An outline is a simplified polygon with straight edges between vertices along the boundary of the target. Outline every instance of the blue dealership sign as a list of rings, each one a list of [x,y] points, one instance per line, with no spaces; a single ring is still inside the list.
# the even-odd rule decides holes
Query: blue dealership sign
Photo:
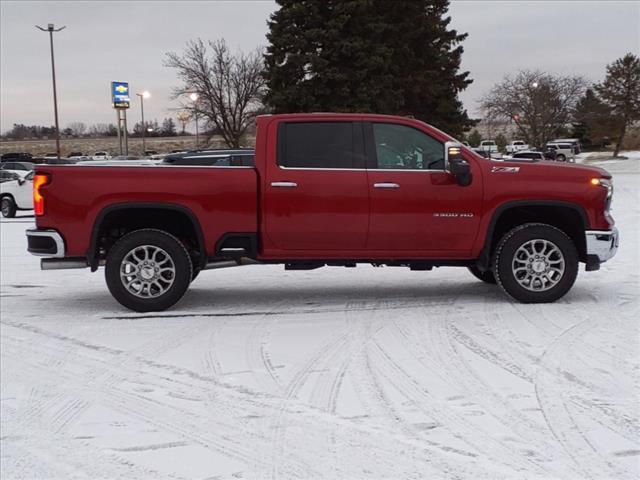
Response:
[[[121,108],[125,109],[130,107],[129,87],[128,82],[115,82],[111,82],[112,104],[113,108]]]

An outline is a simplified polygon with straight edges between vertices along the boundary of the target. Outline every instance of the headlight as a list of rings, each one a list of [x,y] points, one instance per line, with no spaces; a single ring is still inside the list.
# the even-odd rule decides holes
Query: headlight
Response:
[[[605,200],[605,211],[608,211],[610,208],[612,198],[613,190],[613,183],[612,179],[600,178],[592,178],[590,182],[592,185],[601,187],[607,189],[607,194]]]

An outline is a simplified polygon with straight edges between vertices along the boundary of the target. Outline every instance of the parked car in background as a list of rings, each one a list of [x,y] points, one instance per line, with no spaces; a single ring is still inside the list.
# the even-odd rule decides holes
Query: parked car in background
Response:
[[[0,183],[0,209],[3,217],[9,218],[13,218],[18,210],[33,210],[33,182],[34,172],[32,171],[24,178],[20,178],[15,180],[5,181]]]
[[[522,159],[535,160],[547,160],[543,152],[536,151],[532,151],[526,150],[528,151],[521,151],[514,153],[511,159],[514,160]]]
[[[118,156],[114,156],[109,160],[142,160],[143,158],[139,156],[135,155],[116,155]]]
[[[93,160],[107,160],[111,159],[111,157],[108,152],[102,151],[97,151],[99,152],[95,152],[92,157]]]
[[[0,164],[0,169],[12,172],[18,175],[22,178],[26,176],[34,167],[34,163],[30,162],[18,161],[6,161],[1,163]]]
[[[0,156],[0,162],[11,161],[31,161],[32,157],[31,153],[21,152],[11,152],[9,153],[5,153]]]
[[[0,169],[0,183],[4,182],[9,181],[17,180],[21,178],[19,175],[11,171],[5,170]]]
[[[480,156],[484,158],[491,158],[491,155],[489,151],[487,150],[483,150],[482,148],[478,147],[470,149]]]
[[[517,152],[522,151],[529,150],[530,146],[523,141],[521,140],[515,140],[506,145],[506,153],[509,154],[513,154]]]
[[[57,159],[58,157],[57,153],[53,152],[54,153],[46,153],[43,157],[45,160],[45,162],[51,159]]]
[[[78,161],[75,165],[84,166],[119,166],[153,166],[159,163],[159,160],[143,159],[125,159],[113,158],[108,160],[92,160]]]
[[[479,148],[490,153],[497,152],[498,152],[498,147],[494,140],[483,140],[485,141],[481,141]]]
[[[67,157],[68,159],[72,159],[80,161],[88,160],[92,160],[92,157],[87,155],[82,152],[70,152],[68,156]]]
[[[214,149],[210,150],[203,150],[190,152],[181,154],[171,154],[166,156],[162,162],[163,164],[201,166],[242,166],[253,167],[255,164],[255,153],[253,149]]]
[[[556,155],[555,158],[556,161],[564,162],[567,161],[571,162],[575,162],[575,157],[573,147],[570,143],[554,143],[550,142],[546,144],[546,150],[554,150]]]
[[[60,158],[54,157],[56,158],[50,158],[46,159],[45,163],[50,165],[69,164],[74,164],[76,163],[80,160],[76,158]]]
[[[567,143],[572,145],[573,150],[574,154],[579,154],[582,150],[582,146],[579,139],[573,138],[569,138],[567,139],[556,139],[551,141],[550,143]]]

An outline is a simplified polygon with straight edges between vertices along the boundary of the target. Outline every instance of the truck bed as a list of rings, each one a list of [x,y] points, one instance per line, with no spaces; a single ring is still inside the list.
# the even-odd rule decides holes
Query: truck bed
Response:
[[[153,166],[110,166],[38,165],[35,173],[48,173],[51,177],[50,183],[42,188],[46,198],[45,214],[36,218],[37,228],[55,228],[65,233],[65,242],[68,256],[84,256],[89,248],[93,226],[101,212],[116,205],[168,204],[187,209],[200,223],[208,256],[213,256],[215,249],[215,243],[227,232],[257,232],[257,173],[253,167],[197,167],[161,165]]]

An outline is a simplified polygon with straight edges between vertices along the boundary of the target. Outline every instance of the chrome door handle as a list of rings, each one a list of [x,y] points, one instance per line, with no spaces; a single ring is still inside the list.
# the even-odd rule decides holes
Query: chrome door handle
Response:
[[[271,186],[273,187],[288,188],[295,188],[298,186],[297,183],[293,182],[271,182]]]
[[[374,186],[374,188],[397,189],[398,188],[400,188],[400,185],[396,183],[375,183]]]

